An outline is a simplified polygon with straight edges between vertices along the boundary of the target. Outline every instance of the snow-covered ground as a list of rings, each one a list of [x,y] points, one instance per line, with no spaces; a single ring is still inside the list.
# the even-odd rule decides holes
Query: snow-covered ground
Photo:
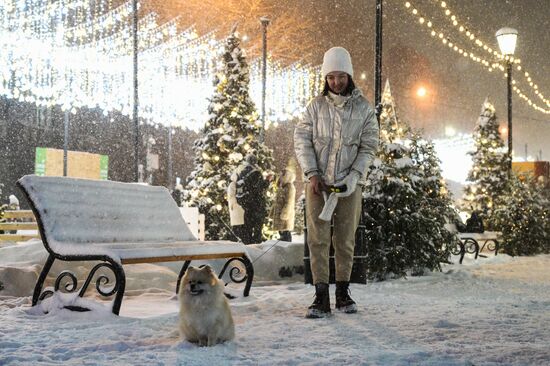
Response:
[[[100,308],[86,314],[57,309],[63,298],[54,298],[35,308],[29,306],[33,286],[46,254],[40,242],[34,241],[0,247],[0,281],[5,285],[0,294],[0,365],[222,365],[227,364],[250,365],[264,364],[307,365],[535,365],[550,364],[550,255],[517,258],[501,255],[475,260],[467,257],[462,265],[446,265],[443,272],[417,277],[351,286],[352,296],[359,304],[359,313],[350,315],[336,313],[329,319],[312,320],[304,318],[305,310],[313,298],[313,288],[302,283],[303,277],[279,278],[280,266],[301,265],[302,245],[268,242],[249,248],[255,261],[256,279],[249,297],[231,300],[231,306],[236,324],[236,340],[210,348],[200,348],[179,339],[177,331],[177,302],[173,293],[178,265],[127,265],[127,295],[124,299],[120,318]],[[77,272],[83,271],[82,265],[76,264],[71,268]],[[46,306],[51,310],[46,316],[41,310]]]

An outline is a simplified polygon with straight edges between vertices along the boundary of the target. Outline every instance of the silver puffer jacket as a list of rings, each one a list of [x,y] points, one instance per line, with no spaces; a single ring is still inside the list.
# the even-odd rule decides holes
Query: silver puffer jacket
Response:
[[[296,156],[306,177],[309,178],[314,175],[320,174],[326,184],[337,184],[353,170],[359,172],[361,176],[359,183],[364,184],[367,171],[377,151],[379,142],[379,129],[374,110],[363,96],[359,89],[355,89],[350,97],[342,107],[337,107],[330,96],[319,96],[315,98],[308,104],[304,117],[297,125],[294,134],[294,141]]]

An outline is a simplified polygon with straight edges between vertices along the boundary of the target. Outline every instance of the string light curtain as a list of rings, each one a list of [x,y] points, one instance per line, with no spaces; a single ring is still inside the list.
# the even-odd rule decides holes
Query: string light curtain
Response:
[[[71,0],[54,2],[46,0],[0,1],[0,95],[45,107],[59,106],[74,113],[81,107],[100,108],[106,116],[113,110],[131,117],[133,98],[132,75],[131,1],[116,6],[110,1]],[[207,118],[208,99],[212,94],[217,59],[223,47],[214,32],[199,36],[193,26],[180,32],[177,18],[160,25],[157,14],[151,12],[139,18],[139,84],[140,96],[139,115],[143,122],[187,127],[196,130],[203,126]],[[320,89],[319,67],[297,64],[285,66],[269,58],[266,97],[267,120],[273,122],[287,120],[300,114],[307,103]],[[252,60],[251,65],[250,86],[252,99],[259,105],[261,98],[261,69],[259,60]]]

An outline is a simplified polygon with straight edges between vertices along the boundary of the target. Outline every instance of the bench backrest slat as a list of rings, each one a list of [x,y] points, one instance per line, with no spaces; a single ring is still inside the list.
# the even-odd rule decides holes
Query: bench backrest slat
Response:
[[[196,240],[185,223],[175,202],[166,188],[141,184],[59,177],[49,177],[30,175],[21,178],[18,183],[27,194],[39,216],[45,238],[54,251],[57,245],[75,245],[90,243],[164,243],[174,241]]]

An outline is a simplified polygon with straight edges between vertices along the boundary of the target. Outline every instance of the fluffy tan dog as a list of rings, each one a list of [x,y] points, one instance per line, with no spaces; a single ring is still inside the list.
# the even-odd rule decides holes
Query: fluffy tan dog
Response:
[[[234,339],[234,323],[228,302],[224,294],[224,286],[223,281],[219,280],[216,275],[208,265],[201,268],[189,267],[186,272],[182,280],[179,291],[180,311],[180,317],[179,326],[181,336],[189,342],[196,343],[200,346],[211,346]]]

